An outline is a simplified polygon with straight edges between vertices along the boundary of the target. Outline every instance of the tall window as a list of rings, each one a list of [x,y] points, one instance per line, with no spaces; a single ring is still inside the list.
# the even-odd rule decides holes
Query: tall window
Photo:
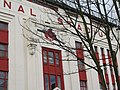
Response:
[[[43,47],[42,49],[43,55],[42,53],[43,57],[43,65],[44,79],[44,86],[45,90],[52,90],[56,87],[58,87],[62,90],[64,90],[64,84],[63,75],[62,64],[61,51],[53,49]]]
[[[83,61],[84,61],[84,57],[83,52],[82,43],[80,42],[75,41],[77,42],[75,42],[76,46],[76,52],[78,59],[78,67],[79,71],[81,71],[85,70],[85,67]]]
[[[8,86],[8,24],[3,22],[0,22],[0,90],[7,90]]]
[[[82,43],[81,42],[77,42],[76,40],[75,44],[76,48],[76,52],[78,59],[78,65],[79,75],[80,83],[80,87],[81,89],[79,90],[87,90],[87,78],[85,68],[85,66],[83,62],[84,62],[84,56],[83,52]]]

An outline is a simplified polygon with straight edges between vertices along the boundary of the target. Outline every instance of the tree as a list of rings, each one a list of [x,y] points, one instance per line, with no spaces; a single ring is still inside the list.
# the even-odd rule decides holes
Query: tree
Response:
[[[38,43],[44,43],[54,45],[59,47],[66,51],[75,57],[79,60],[81,59],[81,58],[77,56],[75,52],[76,48],[71,45],[70,41],[72,37],[74,37],[79,41],[83,43],[84,50],[83,51],[88,54],[91,59],[95,64],[95,66],[93,66],[83,61],[81,62],[93,69],[99,73],[101,81],[102,81],[102,88],[103,90],[107,90],[106,84],[103,71],[101,68],[102,66],[100,65],[94,49],[94,45],[97,43],[102,42],[102,41],[107,42],[108,47],[110,52],[114,70],[117,84],[118,90],[120,90],[120,85],[118,69],[116,58],[116,55],[120,46],[119,37],[117,37],[117,35],[115,31],[116,28],[120,28],[120,14],[118,9],[117,0],[107,0],[109,1],[103,0],[67,0],[69,1],[63,0],[56,0],[50,1],[52,0],[47,0],[45,1],[56,5],[61,8],[62,12],[61,12],[54,7],[52,12],[49,12],[47,13],[50,20],[52,24],[52,26],[46,24],[41,24],[41,26],[44,26],[37,29],[37,33],[34,33],[28,26],[27,28],[23,26],[25,29],[41,39],[42,39],[42,42],[39,41]],[[112,11],[114,11],[115,18],[111,18],[110,14],[111,16]],[[53,18],[49,17],[49,15],[54,17],[59,21],[55,21]],[[31,39],[25,35],[24,36],[24,37],[31,41]],[[98,40],[97,35],[100,34],[101,38],[99,38]],[[115,43],[115,46],[112,44]],[[117,18],[118,20],[118,21],[116,20]],[[118,1],[120,4],[119,0]],[[80,23],[79,25],[77,24]],[[66,37],[66,41],[65,39]]]

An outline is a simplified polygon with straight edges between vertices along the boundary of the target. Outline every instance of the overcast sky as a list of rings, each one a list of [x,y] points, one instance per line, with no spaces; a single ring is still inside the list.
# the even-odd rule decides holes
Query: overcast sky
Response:
[[[110,17],[109,20],[110,22],[117,23],[115,22],[115,18],[117,20],[117,15],[116,15],[116,12],[114,8],[112,0],[105,0],[105,3],[106,3],[106,9],[107,9],[107,13],[109,13],[108,16]],[[75,0],[58,0],[58,1],[62,1],[68,5],[75,8],[75,4],[73,3]],[[92,4],[92,3],[90,4],[92,10],[96,11],[92,13],[96,16],[99,16],[99,14],[97,13],[98,10],[97,9],[96,7],[95,4]],[[82,6],[87,7],[86,0],[80,0],[80,3]],[[102,5],[100,7],[103,14],[104,14],[104,10]],[[83,9],[84,12],[87,12],[87,8],[85,8]],[[99,0],[100,3],[102,4],[102,0]],[[95,0],[91,0],[92,2],[95,2]],[[111,19],[111,18],[114,18],[114,19]],[[113,7],[113,8],[112,7]],[[111,9],[112,8],[112,9]]]

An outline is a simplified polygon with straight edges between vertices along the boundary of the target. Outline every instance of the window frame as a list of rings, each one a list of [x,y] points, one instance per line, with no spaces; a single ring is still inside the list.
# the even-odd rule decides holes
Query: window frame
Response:
[[[43,47],[42,46],[42,56],[43,66],[43,70],[44,84],[44,90],[48,90],[46,88],[46,84],[47,84],[45,80],[45,75],[48,75],[49,85],[49,90],[51,90],[50,77],[50,75],[54,75],[55,77],[55,81],[57,88],[58,86],[58,81],[59,83],[58,79],[58,75],[60,77],[60,81],[61,89],[64,90],[64,83],[63,74],[62,63],[61,59],[62,61],[61,51],[59,50],[49,48]],[[53,52],[54,53],[53,57],[54,55],[54,64],[50,64],[49,61],[48,56],[48,52]],[[44,63],[44,53],[43,52],[46,51],[47,53],[46,57],[47,55],[47,63]],[[57,53],[59,57],[59,64],[56,63],[56,58],[55,54]]]
[[[42,53],[43,60],[43,64],[54,66],[58,66],[58,68],[61,64],[62,60],[61,55],[61,51],[59,50],[49,48],[41,47],[43,48]],[[53,54],[53,63],[50,63],[49,58],[49,52],[52,52]],[[46,52],[47,56],[46,54],[47,58],[46,56],[47,61],[46,59],[47,62],[44,62],[44,52]],[[57,57],[56,59],[56,54],[58,54],[58,61],[59,59],[58,63],[56,63],[57,61],[56,62]]]
[[[6,22],[0,21],[0,46],[1,44],[0,49],[0,54],[1,52],[0,61],[0,72],[3,72],[4,74],[4,78],[0,77],[0,80],[4,80],[3,89],[6,90],[7,90],[8,86],[8,23]],[[3,53],[3,57],[2,55]]]

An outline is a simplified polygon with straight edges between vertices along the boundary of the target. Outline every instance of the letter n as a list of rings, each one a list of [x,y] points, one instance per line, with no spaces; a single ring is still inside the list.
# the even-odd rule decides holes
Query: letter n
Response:
[[[10,10],[11,8],[11,2],[6,2],[8,1],[4,0],[4,7],[6,7],[7,6]]]

